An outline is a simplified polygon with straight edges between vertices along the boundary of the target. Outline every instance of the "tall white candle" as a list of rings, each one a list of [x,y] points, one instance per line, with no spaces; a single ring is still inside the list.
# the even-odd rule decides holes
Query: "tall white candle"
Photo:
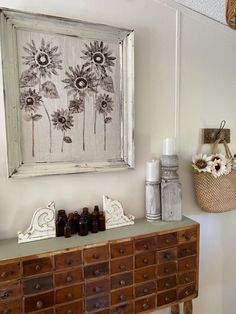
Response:
[[[159,168],[160,162],[157,158],[156,160],[153,160],[147,161],[146,166],[146,181],[154,182],[158,182],[160,181],[160,177]]]
[[[173,138],[165,138],[163,142],[163,155],[174,155],[176,154],[175,139]]]

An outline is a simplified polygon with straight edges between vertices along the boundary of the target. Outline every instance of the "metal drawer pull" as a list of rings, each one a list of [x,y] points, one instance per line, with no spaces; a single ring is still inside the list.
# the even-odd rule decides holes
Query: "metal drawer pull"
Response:
[[[95,270],[94,273],[95,276],[99,276],[101,274],[100,270]]]
[[[149,304],[145,303],[143,305],[143,309],[145,310],[149,309],[150,305],[149,307]]]
[[[165,268],[164,271],[165,273],[169,273],[170,271],[170,269],[169,268]]]
[[[73,311],[72,310],[68,310],[67,313],[68,314],[73,314]]]
[[[191,234],[187,232],[184,234],[184,238],[187,240],[190,240],[191,238]]]
[[[71,282],[73,278],[72,277],[71,275],[68,275],[66,279],[67,282]]]
[[[40,290],[41,288],[41,286],[38,282],[35,286],[36,291],[37,290]]]
[[[165,285],[166,289],[167,288],[171,286],[171,282],[166,282]]]
[[[3,291],[0,296],[1,299],[7,299],[9,297],[10,291],[6,290],[7,291]]]
[[[35,267],[35,270],[38,271],[41,269],[40,265],[37,264]]]
[[[126,301],[127,299],[128,298],[124,295],[120,295],[119,297],[120,301]]]
[[[123,254],[125,253],[125,250],[122,248],[120,248],[119,251],[122,255]]]
[[[143,261],[144,264],[148,264],[148,259],[146,258],[144,258]]]
[[[149,289],[148,288],[144,288],[143,291],[145,293],[149,293]]]
[[[169,253],[165,253],[164,256],[165,259],[170,260],[172,257],[173,256]]]
[[[123,280],[119,280],[121,281],[119,282],[121,286],[123,286],[127,283]]]
[[[191,294],[191,290],[186,290],[185,293],[186,297],[187,296]]]
[[[143,276],[144,279],[147,279],[149,277],[147,273],[144,273]]]
[[[185,282],[190,282],[190,278],[188,277],[186,277],[184,278]]]
[[[95,289],[94,289],[96,293],[97,293],[101,292],[101,288],[96,286]]]
[[[165,299],[164,299],[166,303],[171,301],[170,297],[166,296]]]
[[[120,264],[119,267],[119,269],[124,270],[126,268],[125,264]]]
[[[94,254],[93,255],[94,260],[95,259],[99,259],[100,255],[101,254],[96,253]]]
[[[98,302],[95,303],[95,308],[98,309],[101,307],[101,304]]]
[[[2,272],[1,275],[2,278],[6,278],[7,276],[7,272]]]
[[[183,250],[184,252],[184,253],[188,254],[192,253],[192,250],[188,248],[187,248]]]
[[[67,266],[68,265],[72,265],[73,261],[71,258],[67,258],[66,261]]]
[[[165,242],[168,244],[172,242],[171,241],[168,237],[166,240],[165,238]]]
[[[148,249],[148,244],[147,243],[143,245],[144,250],[145,249]]]
[[[9,309],[4,309],[3,312],[3,314],[11,314],[11,310]]]
[[[73,294],[69,292],[67,295],[67,299],[70,300],[73,298]]]
[[[185,268],[190,268],[190,266],[187,262],[185,265]]]
[[[41,309],[43,306],[43,302],[40,300],[36,302],[36,307],[37,309]]]

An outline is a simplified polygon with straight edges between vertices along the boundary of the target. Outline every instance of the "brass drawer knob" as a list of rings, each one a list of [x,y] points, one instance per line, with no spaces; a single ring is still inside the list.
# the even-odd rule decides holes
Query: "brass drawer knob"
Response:
[[[171,282],[166,282],[165,285],[166,288],[169,288],[171,286]]]
[[[97,293],[101,292],[101,288],[96,286],[94,289],[95,292]]]
[[[185,265],[185,268],[189,269],[190,267],[190,266],[187,262]]]
[[[128,298],[124,295],[120,295],[119,297],[120,301],[126,301],[127,299]]]
[[[164,299],[166,303],[167,303],[171,301],[170,297],[166,296]]]
[[[43,306],[43,302],[40,300],[36,302],[36,307],[37,309],[41,309]]]
[[[71,258],[67,258],[66,261],[67,266],[68,265],[72,265],[73,261]]]
[[[169,273],[170,271],[170,269],[169,268],[165,268],[164,271],[165,273]]]
[[[101,308],[101,304],[98,302],[95,303],[95,308],[97,309]]]
[[[119,251],[120,254],[124,254],[125,252],[124,248],[120,248]]]
[[[143,291],[145,293],[149,293],[149,289],[148,288],[144,288]]]
[[[192,250],[188,248],[186,248],[185,250],[184,248],[184,253],[189,254],[193,253],[192,252]]]
[[[165,243],[168,244],[172,243],[171,242],[171,241],[168,237],[166,240],[165,238]]]
[[[37,271],[40,271],[41,268],[40,265],[37,264],[35,267],[36,272]]]
[[[67,295],[67,299],[70,300],[73,298],[73,294],[69,292]]]
[[[143,261],[144,264],[148,264],[148,259],[146,258],[144,258]]]
[[[147,273],[144,273],[143,276],[144,279],[147,279],[149,277]]]
[[[170,253],[165,253],[164,255],[164,259],[169,260],[173,257],[172,256]]]
[[[35,286],[36,291],[37,290],[40,290],[41,288],[41,286],[38,282]]]
[[[72,310],[68,310],[67,313],[68,314],[73,314],[73,311]]]
[[[188,232],[187,231],[184,235],[184,237],[186,240],[190,240],[191,238],[191,234]]]
[[[100,255],[98,253],[94,253],[96,254],[93,254],[93,258],[95,259],[99,259]]]
[[[189,277],[185,277],[184,280],[186,282],[190,282],[190,278]]]
[[[8,298],[10,293],[10,291],[6,290],[2,292],[0,296],[1,299],[3,300]]]
[[[11,310],[9,309],[4,309],[2,313],[5,314],[11,314]]]
[[[6,278],[7,276],[7,272],[2,272],[1,274],[1,278]]]
[[[100,270],[95,270],[94,273],[95,276],[99,276],[101,274]]]
[[[67,282],[71,282],[73,278],[72,277],[71,275],[68,275],[66,279]]]
[[[124,286],[126,284],[125,280],[120,280],[120,282],[119,282],[121,286]]]
[[[185,293],[186,297],[187,296],[191,294],[191,290],[186,290]]]
[[[149,309],[149,307],[150,307],[148,303],[144,303],[143,306],[144,311],[145,310]]]
[[[147,243],[146,242],[143,246],[143,247],[146,251],[149,247]]]
[[[119,269],[124,270],[126,268],[125,264],[121,263],[119,266]]]

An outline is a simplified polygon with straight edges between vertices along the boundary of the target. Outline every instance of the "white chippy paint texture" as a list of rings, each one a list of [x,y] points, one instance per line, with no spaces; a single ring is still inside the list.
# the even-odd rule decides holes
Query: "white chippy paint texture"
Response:
[[[198,12],[222,23],[226,23],[225,17],[225,13],[226,1],[224,0],[177,0],[175,1]]]

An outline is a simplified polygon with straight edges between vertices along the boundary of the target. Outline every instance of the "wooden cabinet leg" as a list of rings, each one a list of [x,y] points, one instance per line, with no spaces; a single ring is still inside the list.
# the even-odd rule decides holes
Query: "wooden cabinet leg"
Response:
[[[193,312],[192,300],[189,301],[185,302],[184,303],[183,310],[184,314],[192,314]]]
[[[179,304],[178,304],[171,306],[171,314],[180,314],[180,311]]]

